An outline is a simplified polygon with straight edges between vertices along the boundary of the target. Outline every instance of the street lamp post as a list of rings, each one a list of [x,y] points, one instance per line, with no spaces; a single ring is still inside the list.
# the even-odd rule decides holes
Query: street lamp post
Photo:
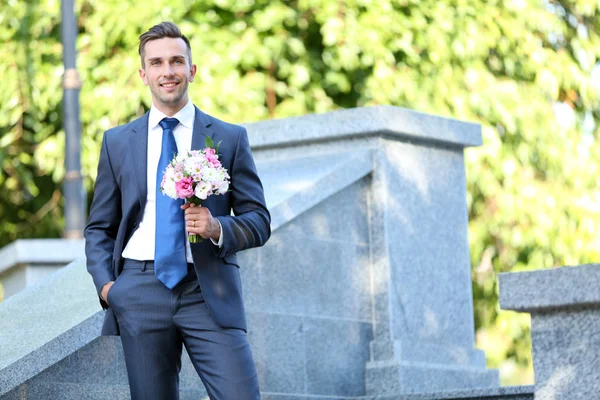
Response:
[[[79,115],[79,94],[81,86],[81,80],[76,68],[76,49],[77,27],[74,11],[74,0],[62,0],[61,7],[61,29],[63,48],[63,61],[65,70],[63,78],[63,125],[66,136],[65,161],[66,173],[64,180],[63,191],[64,196],[65,228],[63,234],[64,238],[82,238],[86,219],[86,196],[83,186],[83,181],[81,171],[81,127]]]

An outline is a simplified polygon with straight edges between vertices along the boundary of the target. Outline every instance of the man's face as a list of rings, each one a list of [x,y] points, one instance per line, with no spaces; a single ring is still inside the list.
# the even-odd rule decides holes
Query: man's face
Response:
[[[147,42],[144,48],[144,67],[139,70],[140,75],[145,84],[149,86],[151,91],[154,105],[164,113],[170,115],[174,114],[186,104],[188,100],[187,90],[189,82],[192,82],[196,73],[196,65],[191,65],[185,42],[180,38],[163,38]]]

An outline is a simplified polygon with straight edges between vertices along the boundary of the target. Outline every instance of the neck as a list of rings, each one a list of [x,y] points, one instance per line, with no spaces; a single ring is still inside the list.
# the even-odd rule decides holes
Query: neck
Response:
[[[153,101],[153,103],[154,107],[158,110],[162,112],[164,114],[169,117],[171,117],[178,113],[179,111],[185,107],[188,101],[189,100],[185,99],[187,100],[179,104],[174,105],[156,104],[158,103]]]

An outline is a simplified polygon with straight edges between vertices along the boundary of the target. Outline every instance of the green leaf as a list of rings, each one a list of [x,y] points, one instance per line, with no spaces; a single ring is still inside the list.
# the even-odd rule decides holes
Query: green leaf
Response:
[[[205,143],[205,147],[210,148],[214,148],[214,142],[212,138],[208,136],[206,136]]]

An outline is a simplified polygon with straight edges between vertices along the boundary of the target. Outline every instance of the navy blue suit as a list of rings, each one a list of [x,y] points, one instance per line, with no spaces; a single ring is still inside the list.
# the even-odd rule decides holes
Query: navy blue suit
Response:
[[[198,302],[207,310],[206,316],[211,321],[198,323],[214,324],[214,331],[239,330],[245,337],[246,325],[237,252],[265,244],[270,235],[270,216],[266,207],[263,190],[251,153],[246,130],[242,127],[226,123],[203,113],[196,107],[191,150],[204,148],[206,136],[212,138],[215,143],[222,142],[219,153],[222,165],[228,170],[231,177],[230,191],[224,195],[210,197],[202,203],[222,225],[223,244],[220,249],[208,240],[191,244],[193,266],[190,270],[191,279],[186,279],[170,294],[162,290],[150,275],[134,278],[133,274],[122,284],[118,279],[124,270],[137,268],[138,264],[123,259],[121,255],[129,239],[142,218],[147,196],[148,113],[133,122],[108,130],[103,139],[93,201],[87,226],[85,230],[87,266],[98,292],[108,281],[116,281],[109,293],[109,305],[100,298],[100,302],[106,313],[102,335],[123,335],[123,327],[136,319],[129,307],[124,293],[135,290],[135,286],[124,288],[128,285],[155,285],[153,289],[146,288],[140,295],[153,290],[161,291],[159,295],[153,292],[153,296],[181,295],[194,292]],[[209,391],[212,398],[233,398],[234,394],[220,396]],[[133,374],[129,364],[128,373]],[[190,318],[199,319],[199,314]]]

